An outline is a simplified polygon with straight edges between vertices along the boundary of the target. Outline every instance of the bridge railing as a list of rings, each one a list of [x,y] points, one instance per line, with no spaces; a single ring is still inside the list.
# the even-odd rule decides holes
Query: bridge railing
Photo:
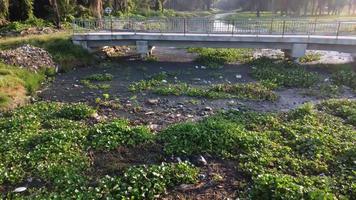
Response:
[[[138,33],[142,32],[147,33],[173,33],[196,34],[225,34],[236,35],[240,34],[257,35],[314,35],[337,36],[356,36],[356,21],[343,21],[297,20],[282,20],[278,19],[262,20],[237,20],[233,21],[223,20],[214,20],[206,18],[178,18],[156,19],[137,20],[135,19],[124,19],[109,18],[105,19],[93,19],[89,20],[77,19],[73,21],[73,28],[74,34],[80,34],[94,32],[123,32]]]

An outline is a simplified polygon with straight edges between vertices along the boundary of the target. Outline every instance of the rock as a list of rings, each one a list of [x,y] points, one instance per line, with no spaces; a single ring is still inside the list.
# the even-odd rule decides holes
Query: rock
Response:
[[[27,190],[27,187],[19,187],[17,188],[12,192],[19,193],[23,192]]]
[[[168,83],[168,81],[166,80],[162,80],[162,83]]]
[[[182,161],[180,157],[175,158],[177,159],[177,162],[181,163]]]
[[[207,67],[203,66],[201,66],[201,69],[207,69]]]
[[[190,184],[181,184],[178,188],[178,190],[184,191],[193,189],[195,186],[196,185]]]
[[[201,81],[201,78],[194,78],[191,80],[196,81],[198,81],[196,82]]]
[[[147,102],[148,104],[155,105],[159,104],[159,99],[148,99]]]
[[[206,179],[207,176],[204,174],[200,174],[198,175],[199,179],[203,180]]]
[[[207,111],[211,111],[214,110],[210,107],[205,107],[204,110]]]
[[[148,126],[150,130],[151,129],[153,131],[157,131],[159,129],[159,125],[155,124],[152,124]]]

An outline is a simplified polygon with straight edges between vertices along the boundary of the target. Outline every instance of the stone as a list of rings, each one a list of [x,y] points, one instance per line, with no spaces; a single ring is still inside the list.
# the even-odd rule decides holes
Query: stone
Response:
[[[159,104],[159,99],[149,99],[148,98],[147,103],[151,105],[155,105]]]
[[[157,131],[159,129],[159,125],[155,124],[151,124],[148,126],[150,130],[155,131]]]
[[[214,110],[210,107],[205,107],[204,110],[207,111],[211,111]]]

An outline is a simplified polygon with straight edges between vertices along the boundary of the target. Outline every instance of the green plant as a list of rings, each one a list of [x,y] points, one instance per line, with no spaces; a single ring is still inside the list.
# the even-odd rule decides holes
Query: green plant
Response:
[[[275,84],[281,87],[298,87],[307,88],[312,86],[316,84],[320,80],[320,76],[316,73],[312,72],[308,72],[306,69],[299,65],[293,63],[289,61],[277,60],[262,57],[249,63],[252,67],[252,76],[260,81],[267,81]]]
[[[167,73],[163,72],[156,74],[151,76],[148,80],[143,80],[136,82],[133,83],[129,85],[129,90],[132,92],[137,92],[145,90],[153,89],[155,87],[159,86],[163,84],[163,80],[164,80],[168,77]]]
[[[190,48],[189,47],[188,52],[193,53],[197,53],[198,55],[197,62],[199,62],[206,65],[211,68],[215,68],[220,67],[225,64],[237,62],[244,62],[249,61],[252,57],[252,52],[251,50],[241,49],[224,49],[202,48]]]
[[[88,76],[84,78],[85,80],[94,81],[110,81],[115,77],[111,74],[107,73],[103,74],[95,74]]]
[[[329,100],[325,101],[318,105],[318,109],[333,115],[340,117],[346,121],[346,122],[356,126],[356,101],[354,100],[343,99],[339,100]]]
[[[308,53],[302,57],[299,58],[299,61],[302,63],[308,63],[318,61],[321,59],[321,54],[319,53]]]
[[[193,97],[202,97],[215,99],[224,98],[237,98],[244,99],[261,100],[265,100],[274,101],[278,99],[277,95],[273,91],[259,83],[235,84],[223,84],[213,85],[206,87],[194,87],[183,83],[178,84],[172,84],[162,85],[153,89],[153,92],[162,95],[174,95],[178,96],[185,95]]]
[[[115,120],[111,122],[97,125],[92,129],[90,131],[88,138],[89,142],[89,146],[95,149],[105,149],[109,150],[114,149],[121,145],[126,146],[133,146],[138,144],[148,142],[153,140],[153,136],[149,129],[142,126],[130,127],[128,121],[119,119],[120,120]]]
[[[85,104],[81,103],[76,103],[78,104],[69,104],[63,105],[59,111],[58,110],[57,116],[63,118],[75,120],[80,120],[88,118],[94,114],[95,112],[95,110]]]
[[[122,177],[106,177],[100,180],[99,184],[98,189],[102,195],[102,197],[108,199],[113,198],[128,199],[128,197],[131,199],[152,199],[157,198],[157,196],[166,192],[168,188],[182,184],[189,184],[197,182],[198,173],[198,169],[194,167],[188,163],[180,163],[176,164],[167,164],[147,166],[132,167],[125,171]]]
[[[356,90],[356,73],[352,70],[341,70],[334,73],[333,73],[331,78],[334,84],[339,85],[344,85],[349,87],[353,89],[354,90]]]

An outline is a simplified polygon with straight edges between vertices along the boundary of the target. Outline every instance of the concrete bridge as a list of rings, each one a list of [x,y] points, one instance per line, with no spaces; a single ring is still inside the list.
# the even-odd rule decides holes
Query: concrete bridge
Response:
[[[244,21],[229,21],[202,19],[191,19],[175,18],[173,19],[161,19],[137,21],[138,20],[119,20],[113,19],[85,21],[76,21],[73,23],[74,33],[72,38],[74,43],[82,46],[88,49],[94,49],[106,46],[136,46],[138,53],[144,55],[148,53],[153,46],[183,47],[202,47],[225,48],[257,48],[280,49],[284,50],[288,57],[298,58],[305,55],[306,50],[329,50],[342,52],[356,54],[356,21],[330,21],[282,20]]]

